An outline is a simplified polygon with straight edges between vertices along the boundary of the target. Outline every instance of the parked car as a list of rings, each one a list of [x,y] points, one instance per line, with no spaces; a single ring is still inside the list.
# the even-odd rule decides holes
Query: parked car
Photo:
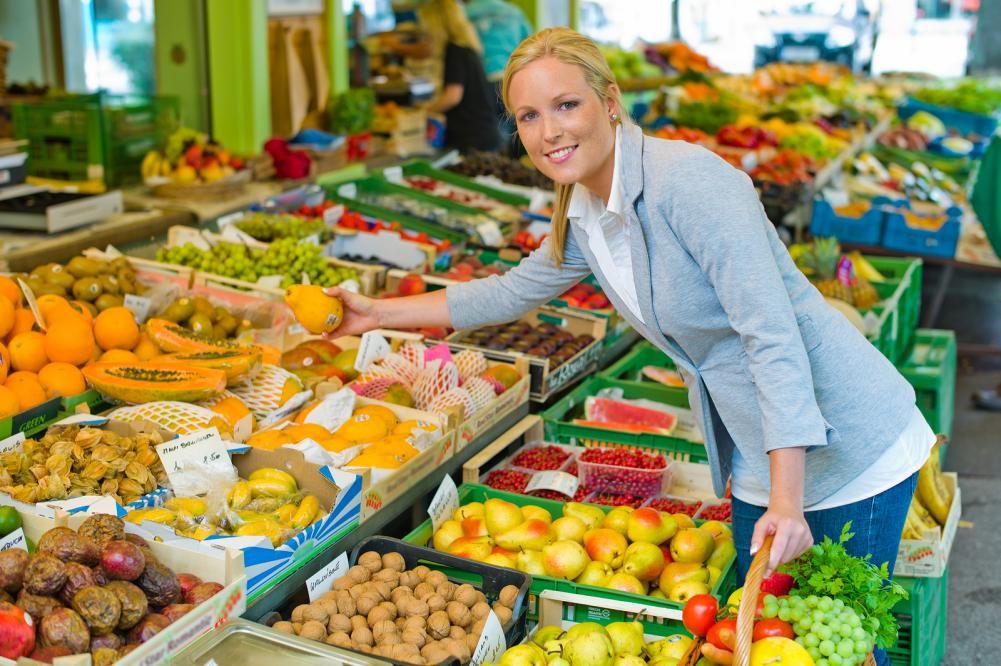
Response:
[[[776,61],[805,62],[822,60],[840,63],[856,71],[867,71],[871,63],[876,37],[877,18],[865,0],[792,0],[762,13],[755,39],[755,67]]]

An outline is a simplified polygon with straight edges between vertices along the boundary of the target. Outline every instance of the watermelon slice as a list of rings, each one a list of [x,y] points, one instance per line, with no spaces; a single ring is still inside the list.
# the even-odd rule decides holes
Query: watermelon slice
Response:
[[[662,367],[649,365],[642,369],[643,376],[651,380],[672,388],[684,388],[685,384],[683,379],[679,373]]]
[[[670,435],[672,431],[653,426],[615,422],[589,420],[585,419],[574,419],[574,424],[589,427],[611,430],[630,433],[648,433],[662,435]]]
[[[597,423],[644,427],[653,429],[645,432],[657,432],[661,434],[671,434],[678,423],[678,416],[668,412],[638,405],[629,401],[591,396],[585,401],[585,421],[591,421]]]

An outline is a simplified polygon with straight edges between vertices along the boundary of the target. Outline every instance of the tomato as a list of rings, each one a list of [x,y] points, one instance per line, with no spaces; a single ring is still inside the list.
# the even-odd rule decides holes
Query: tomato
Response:
[[[722,650],[733,650],[735,645],[735,641],[737,626],[736,618],[727,618],[715,623],[709,630],[706,636],[707,642]]]
[[[682,617],[685,628],[694,635],[704,637],[715,622],[718,609],[718,603],[715,597],[707,594],[700,594],[692,597],[687,601],[683,609]]]
[[[790,624],[777,618],[760,620],[754,625],[752,641],[757,641],[767,637],[782,637],[790,639],[795,639],[795,632]]]

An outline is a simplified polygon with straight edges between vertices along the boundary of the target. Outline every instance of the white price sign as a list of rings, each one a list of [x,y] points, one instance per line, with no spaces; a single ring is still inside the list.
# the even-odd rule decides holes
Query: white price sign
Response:
[[[455,512],[460,506],[457,489],[450,475],[445,475],[428,508],[428,513],[432,520],[434,530],[437,531],[445,521],[449,520]]]
[[[507,649],[506,641],[501,623],[492,609],[488,615],[476,647],[472,654],[471,665],[480,666],[484,664],[496,664]]]
[[[142,324],[148,316],[152,303],[151,299],[141,296],[130,294],[125,295],[123,305],[132,312],[137,323]]]
[[[330,226],[336,225],[344,214],[346,208],[342,205],[336,205],[323,211],[323,219],[324,223]]]
[[[27,551],[27,542],[22,528],[19,528],[6,536],[0,539],[0,552],[12,549],[17,548]]]
[[[1,441],[0,442],[0,453],[4,453],[12,451],[21,451],[22,445],[26,438],[25,434],[23,432],[19,432]]]
[[[388,341],[379,333],[374,331],[370,331],[363,334],[359,346],[354,367],[356,371],[361,372],[365,371],[371,363],[388,355],[391,351],[391,347]]]
[[[333,582],[345,575],[349,567],[346,552],[340,555],[314,575],[307,579],[307,590],[310,601],[311,603],[330,590]]]
[[[491,220],[478,225],[476,229],[484,244],[488,246],[495,247],[503,246],[504,242],[504,237],[497,223]]]
[[[529,481],[523,493],[528,494],[536,490],[550,490],[558,492],[571,498],[576,494],[579,484],[579,480],[577,476],[565,472],[557,471],[542,471],[534,474]]]
[[[155,447],[176,495],[187,496],[202,494],[210,491],[213,479],[231,479],[235,484],[237,477],[225,445],[216,427],[210,427],[166,442]]]

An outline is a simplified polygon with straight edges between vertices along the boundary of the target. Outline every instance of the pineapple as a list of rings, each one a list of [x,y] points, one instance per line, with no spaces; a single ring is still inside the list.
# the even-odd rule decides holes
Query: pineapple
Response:
[[[803,268],[808,269],[811,281],[818,290],[826,297],[839,299],[851,305],[855,304],[853,289],[847,284],[838,279],[837,269],[841,254],[840,246],[835,238],[815,238],[812,247],[805,251],[800,258],[800,262]]]
[[[860,310],[866,310],[870,309],[878,303],[881,299],[879,294],[870,281],[856,275],[851,289],[855,307]]]

